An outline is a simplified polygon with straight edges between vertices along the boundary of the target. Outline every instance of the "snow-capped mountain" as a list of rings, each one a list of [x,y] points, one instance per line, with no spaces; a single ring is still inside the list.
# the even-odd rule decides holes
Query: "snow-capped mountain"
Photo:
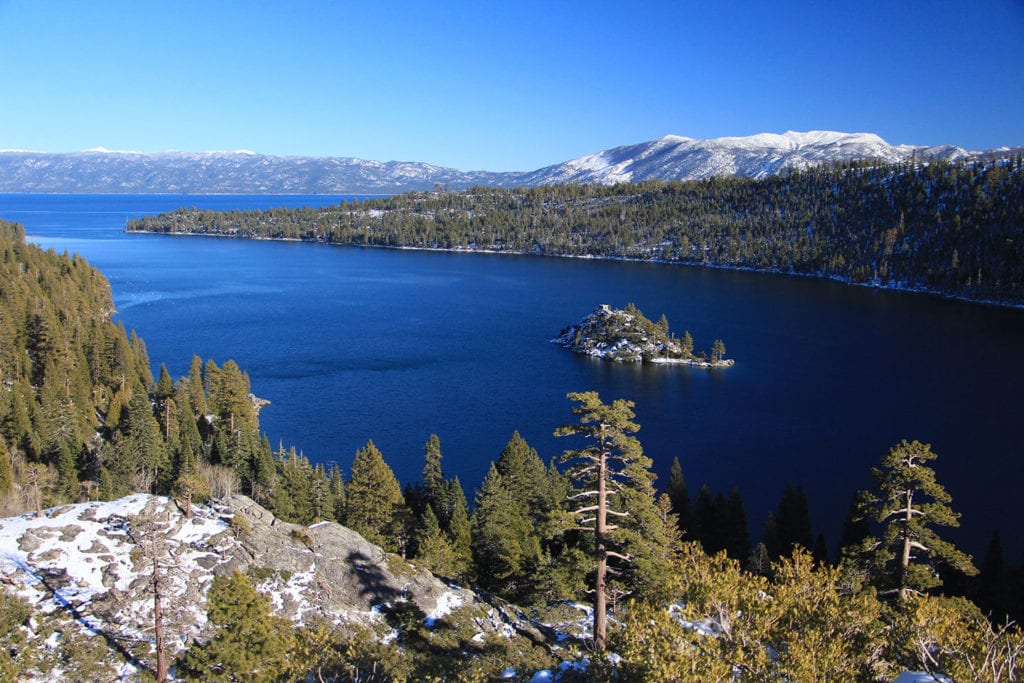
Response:
[[[890,144],[874,134],[813,131],[700,140],[670,135],[656,140],[611,149],[529,172],[464,171],[418,162],[378,162],[345,157],[276,157],[248,151],[220,152],[166,152],[150,154],[95,149],[72,153],[48,153],[21,151],[0,151],[0,192],[57,193],[191,193],[386,194],[417,190],[429,190],[440,184],[459,191],[475,185],[496,186],[530,186],[568,182],[609,184],[655,178],[666,180],[700,179],[718,175],[757,177],[814,164],[869,158],[897,161],[915,154],[922,157],[959,158],[974,155],[956,146],[925,147]]]
[[[531,185],[571,182],[609,184],[656,178],[664,180],[699,179],[723,175],[761,178],[791,168],[802,168],[816,164],[870,158],[893,162],[908,158],[914,154],[927,158],[957,158],[969,156],[966,151],[955,146],[921,147],[906,145],[891,145],[878,136],[870,133],[845,133],[825,131],[791,132],[781,134],[766,133],[745,137],[728,137],[700,140],[670,135],[648,142],[615,148],[525,174],[523,184]]]
[[[76,153],[48,153],[17,151],[0,151],[0,192],[59,193],[224,193],[253,194],[384,194],[433,188],[435,184],[448,184],[454,190],[478,184],[489,185],[503,184],[505,174],[460,171],[417,162],[381,162],[339,157],[277,157],[246,151],[222,152],[165,152],[150,154],[95,149]]]

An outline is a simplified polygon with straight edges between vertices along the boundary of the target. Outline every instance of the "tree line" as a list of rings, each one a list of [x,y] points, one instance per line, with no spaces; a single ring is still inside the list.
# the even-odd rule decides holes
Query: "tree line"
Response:
[[[609,186],[569,184],[524,188],[472,188],[464,192],[416,192],[328,207],[221,212],[186,209],[129,221],[126,230],[302,240],[344,245],[473,250],[560,256],[597,256],[780,272],[933,292],[976,300],[1018,304],[1024,300],[1024,161],[1019,155],[1011,159],[982,161],[911,160],[896,164],[862,161],[819,166],[758,179],[719,177],[697,181],[666,182],[655,180]]]
[[[854,501],[840,557],[831,558],[811,536],[806,500],[801,489],[788,487],[759,544],[751,547],[740,493],[713,496],[704,487],[691,506],[681,467],[675,462],[665,493],[657,490],[650,460],[643,452],[631,401],[604,402],[594,391],[568,394],[575,420],[556,429],[568,442],[563,456],[547,462],[515,432],[469,501],[459,479],[445,477],[440,439],[432,435],[425,443],[421,479],[402,487],[372,440],[356,453],[347,478],[337,466],[315,465],[293,448],[272,447],[259,430],[258,406],[247,375],[234,363],[193,358],[188,374],[174,381],[164,365],[154,379],[143,341],[113,323],[109,284],[83,260],[25,245],[21,226],[0,222],[2,283],[0,295],[0,502],[8,515],[64,502],[114,498],[136,491],[173,495],[188,515],[193,502],[244,492],[285,520],[306,524],[328,519],[344,523],[381,547],[446,577],[535,610],[571,601],[593,604],[593,647],[621,652],[623,660],[594,664],[616,668],[626,680],[705,680],[710,671],[743,671],[750,677],[881,679],[901,666],[955,674],[989,662],[1015,670],[1024,642],[1018,628],[999,624],[1012,609],[1010,572],[989,557],[982,568],[990,580],[975,595],[994,617],[991,623],[973,601],[941,597],[942,581],[965,587],[975,564],[941,537],[941,527],[958,525],[949,496],[935,479],[930,448],[918,442],[897,443],[875,471],[876,485]],[[310,667],[314,651],[336,658],[322,665],[343,681],[352,661],[397,661],[389,645],[367,639],[355,642],[329,628],[281,640],[306,653],[289,658]],[[435,644],[410,615],[394,614],[402,651],[418,652],[425,668],[443,666]],[[186,655],[179,671],[216,681],[225,664],[209,659],[213,641]],[[542,661],[531,645],[491,660],[467,643],[460,652],[481,662]],[[23,630],[7,630],[0,669],[17,671]],[[3,592],[4,618],[33,618],[17,601]],[[270,681],[299,676],[290,668],[256,667]],[[244,578],[216,586],[233,594],[245,594]],[[229,656],[257,650],[242,642]],[[412,669],[403,676],[421,678],[428,669]],[[213,609],[210,619],[232,618]],[[254,610],[270,609],[253,597]]]

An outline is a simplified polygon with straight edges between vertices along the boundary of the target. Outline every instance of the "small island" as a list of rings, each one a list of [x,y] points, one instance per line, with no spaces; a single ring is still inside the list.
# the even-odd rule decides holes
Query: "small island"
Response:
[[[694,352],[693,339],[688,331],[680,338],[675,337],[671,332],[665,315],[656,324],[644,316],[634,304],[630,303],[623,309],[614,309],[608,304],[599,305],[595,310],[578,323],[564,328],[559,336],[551,341],[578,353],[616,362],[678,364],[704,368],[721,368],[734,366],[734,360],[724,358],[725,344],[719,339],[714,342],[710,353]]]

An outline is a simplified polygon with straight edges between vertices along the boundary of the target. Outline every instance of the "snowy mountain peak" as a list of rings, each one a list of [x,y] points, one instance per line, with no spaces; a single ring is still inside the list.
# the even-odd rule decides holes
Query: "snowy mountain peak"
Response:
[[[968,154],[958,147],[928,148],[906,145],[892,146],[876,134],[827,131],[788,132],[782,133],[763,133],[742,137],[724,137],[701,140],[670,135],[649,142],[621,147],[573,160],[526,174],[524,184],[531,185],[566,182],[610,184],[620,182],[634,182],[652,178],[667,180],[690,180],[722,175],[733,175],[756,178],[774,174],[787,169],[802,168],[817,164],[860,159],[878,159],[895,163],[913,155],[960,158]]]
[[[687,137],[670,134],[660,137],[659,141],[666,143],[673,144],[677,144],[689,142],[693,142],[695,139]]]
[[[101,147],[70,154],[11,151],[0,151],[0,192],[168,193],[381,194],[429,190],[440,184],[459,191],[474,186],[532,186],[564,182],[609,184],[657,178],[665,181],[699,179],[720,175],[762,177],[790,169],[830,162],[872,158],[894,163],[911,157],[964,158],[970,154],[956,146],[926,147],[890,144],[873,133],[848,133],[816,130],[804,132],[764,133],[742,137],[697,139],[670,134],[647,142],[613,148],[529,172],[462,171],[419,162],[371,161],[342,157],[277,157],[246,150],[211,152],[167,151],[153,154],[111,151]]]

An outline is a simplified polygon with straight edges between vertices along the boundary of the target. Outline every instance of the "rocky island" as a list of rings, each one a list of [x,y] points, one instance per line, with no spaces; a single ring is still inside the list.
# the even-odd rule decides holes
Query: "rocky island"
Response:
[[[617,362],[679,364],[707,368],[720,368],[733,366],[734,360],[724,358],[725,344],[718,338],[709,353],[694,352],[692,336],[687,330],[681,339],[671,333],[667,319],[663,314],[657,323],[647,319],[634,304],[630,303],[623,309],[613,309],[609,304],[602,304],[578,323],[566,327],[553,341],[575,352]]]

